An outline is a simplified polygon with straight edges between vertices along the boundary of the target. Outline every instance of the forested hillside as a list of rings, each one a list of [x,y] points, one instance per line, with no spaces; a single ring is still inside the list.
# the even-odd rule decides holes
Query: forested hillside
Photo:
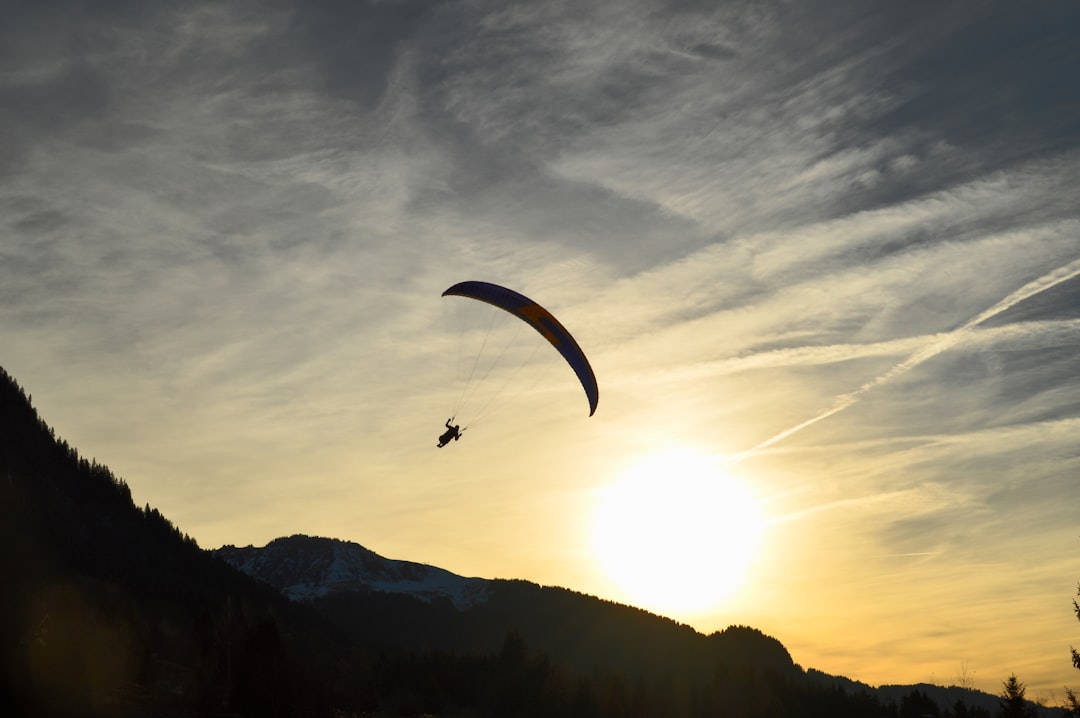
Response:
[[[26,393],[0,369],[0,631],[0,698],[4,716],[338,716],[361,715],[518,716],[828,716],[989,715],[984,711],[942,711],[917,697],[883,704],[872,692],[853,692],[796,666],[781,643],[751,628],[737,627],[708,636],[647,612],[569,591],[518,581],[497,581],[486,601],[463,611],[447,599],[431,601],[374,591],[338,593],[307,603],[289,602],[271,586],[244,575],[182,533],[153,507],[136,508],[126,484],[103,465],[81,457],[36,414]]]
[[[0,606],[3,692],[16,715],[145,715],[151,708],[161,714],[209,714],[225,709],[251,715],[279,713],[322,701],[321,678],[293,658],[306,652],[310,641],[333,644],[330,633],[321,633],[309,610],[289,603],[266,585],[254,581],[203,550],[152,507],[136,508],[125,483],[101,464],[84,459],[41,420],[16,382],[0,369],[0,575],[5,576]],[[300,626],[304,629],[285,641],[283,627]]]

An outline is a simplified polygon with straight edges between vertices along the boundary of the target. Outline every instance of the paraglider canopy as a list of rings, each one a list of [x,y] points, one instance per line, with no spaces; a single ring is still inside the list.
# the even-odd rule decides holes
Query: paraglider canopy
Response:
[[[569,332],[551,313],[529,298],[511,289],[492,283],[480,281],[464,281],[450,287],[443,292],[441,296],[461,296],[485,302],[516,316],[531,326],[556,348],[578,377],[589,401],[590,417],[595,412],[598,402],[598,385],[593,371],[583,351]]]

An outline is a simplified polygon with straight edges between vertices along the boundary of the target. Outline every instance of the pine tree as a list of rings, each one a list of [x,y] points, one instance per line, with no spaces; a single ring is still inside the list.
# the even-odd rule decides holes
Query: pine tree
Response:
[[[1080,670],[1080,654],[1075,648],[1071,648],[1073,666]],[[1079,621],[1080,619],[1080,604],[1074,599],[1073,601],[1074,611]],[[1080,585],[1078,585],[1078,595],[1080,595]]]
[[[1034,718],[1035,713],[1028,704],[1025,697],[1026,691],[1026,685],[1018,679],[1015,674],[1011,674],[1007,680],[1003,682],[1003,691],[1000,695],[1001,701],[1001,710],[1000,715],[1004,718]]]
[[[1064,711],[1066,716],[1070,718],[1080,718],[1080,699],[1072,689],[1066,687],[1066,697],[1065,704],[1061,706]],[[1080,670],[1080,654],[1075,647],[1071,648],[1073,666]],[[1080,603],[1073,599],[1074,612],[1080,621]],[[1080,585],[1078,585],[1078,595],[1080,595]]]

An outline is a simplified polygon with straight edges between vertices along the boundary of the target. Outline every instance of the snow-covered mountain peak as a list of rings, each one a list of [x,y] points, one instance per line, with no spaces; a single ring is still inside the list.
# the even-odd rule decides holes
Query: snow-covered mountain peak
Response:
[[[334,539],[296,535],[291,537],[275,539],[262,548],[226,546],[216,550],[216,554],[240,570],[275,587],[293,601],[309,601],[341,591],[375,591],[408,594],[426,601],[447,597],[460,611],[487,601],[490,583],[484,579],[463,577],[430,565],[384,558],[358,544]]]

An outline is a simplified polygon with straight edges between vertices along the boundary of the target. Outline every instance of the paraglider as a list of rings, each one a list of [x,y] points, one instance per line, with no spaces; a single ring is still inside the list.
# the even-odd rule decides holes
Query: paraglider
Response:
[[[459,296],[484,302],[507,312],[529,325],[556,349],[574,372],[586,396],[589,407],[589,417],[595,413],[598,402],[598,387],[596,377],[584,352],[570,333],[551,313],[529,298],[511,289],[492,283],[474,280],[457,283],[445,290],[441,296]],[[452,417],[446,424],[447,430],[440,438],[440,448],[450,441],[459,439],[461,429],[455,433],[456,425],[451,426]]]
[[[452,417],[445,422],[446,430],[439,438],[439,443],[437,444],[437,448],[442,448],[452,440],[459,440],[463,431],[458,424],[450,425],[454,418]]]

